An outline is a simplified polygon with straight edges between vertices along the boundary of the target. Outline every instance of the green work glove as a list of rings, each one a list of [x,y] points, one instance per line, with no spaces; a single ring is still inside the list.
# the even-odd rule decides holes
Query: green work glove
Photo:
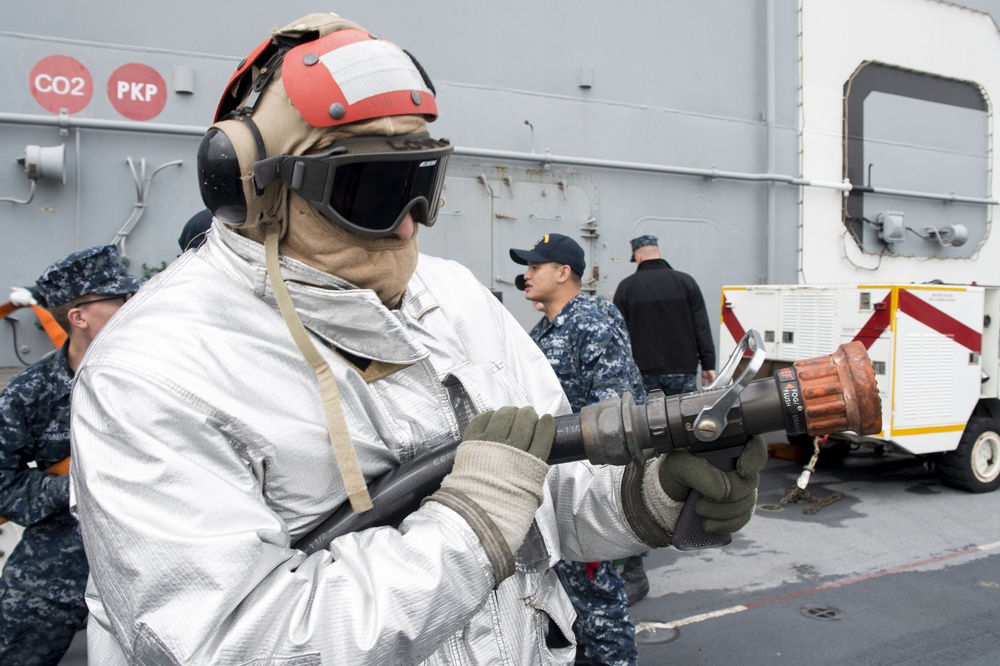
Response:
[[[734,471],[724,472],[704,459],[698,458],[685,449],[677,450],[665,455],[659,468],[659,481],[665,493],[674,501],[683,502],[693,488],[703,495],[696,505],[696,513],[705,518],[704,528],[706,532],[721,533],[731,533],[740,529],[748,523],[755,510],[759,480],[759,474],[768,459],[767,447],[762,437],[758,435],[748,440],[745,449],[738,459]]]
[[[534,516],[544,497],[544,486],[548,470],[547,461],[555,434],[554,418],[547,414],[539,418],[532,407],[504,407],[494,411],[481,413],[471,421],[457,450],[451,473],[443,479],[441,488],[427,499],[445,505],[463,517],[478,537],[492,566],[496,585],[514,572],[514,558],[534,520]]]
[[[498,410],[480,413],[472,419],[464,434],[463,441],[487,441],[505,444],[526,452],[545,462],[550,454],[555,432],[554,418],[548,413],[539,418],[533,408],[502,407]]]

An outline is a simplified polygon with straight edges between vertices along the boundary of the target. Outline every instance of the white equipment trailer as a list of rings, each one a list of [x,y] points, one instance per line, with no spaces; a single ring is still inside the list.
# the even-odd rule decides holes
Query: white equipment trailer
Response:
[[[929,284],[838,284],[830,285],[762,285],[722,287],[721,351],[733,349],[747,329],[757,329],[764,339],[770,371],[858,339],[866,346],[873,365],[883,409],[883,431],[874,437],[858,438],[846,433],[834,437],[824,445],[836,454],[842,454],[853,444],[894,447],[932,462],[944,483],[975,492],[989,492],[1000,486],[1000,288],[993,286]]]
[[[725,280],[722,293],[718,354],[724,359],[746,330],[755,329],[764,337],[768,362],[761,372],[822,353],[855,339],[863,341],[873,362],[883,408],[883,431],[875,437],[858,438],[846,433],[830,439],[820,459],[831,458],[860,444],[909,452],[933,464],[946,483],[978,493],[1000,488],[1000,370],[998,366],[1000,290],[1000,283],[1000,238],[992,233],[1000,188],[993,109],[1000,81],[991,81],[988,53],[1000,55],[997,23],[977,25],[969,9],[953,3],[863,3],[850,0],[846,3],[802,3],[801,171],[828,182],[841,178],[852,185],[846,191],[804,186],[799,202],[797,249],[778,248],[789,236],[776,221],[767,235],[777,254],[798,260],[795,278],[772,270],[755,280]],[[965,31],[930,30],[949,41],[882,38],[907,33],[887,29],[892,20],[943,26],[965,24]],[[965,38],[976,40],[971,50],[961,46]],[[814,446],[811,437],[791,443]]]

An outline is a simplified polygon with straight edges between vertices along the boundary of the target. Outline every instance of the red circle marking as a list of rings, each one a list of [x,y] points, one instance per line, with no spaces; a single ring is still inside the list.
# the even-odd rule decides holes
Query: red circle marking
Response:
[[[63,108],[70,114],[76,113],[84,109],[90,102],[93,92],[93,81],[89,71],[80,61],[66,55],[52,55],[39,60],[32,69],[29,76],[29,86],[33,97],[43,108],[52,113],[59,114]]]
[[[140,63],[128,63],[115,70],[108,79],[107,94],[112,105],[120,114],[129,119],[143,121],[156,117],[165,107],[167,96],[166,84],[163,78],[155,69]]]

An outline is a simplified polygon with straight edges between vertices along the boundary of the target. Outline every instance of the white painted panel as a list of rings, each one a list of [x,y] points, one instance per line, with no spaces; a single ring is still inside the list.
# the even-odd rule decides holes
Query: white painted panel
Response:
[[[843,179],[843,88],[858,65],[868,60],[982,85],[989,100],[1000,97],[1000,35],[991,16],[956,4],[926,0],[808,0],[801,3],[802,33],[801,37],[802,175],[812,180],[837,181]],[[990,237],[978,255],[972,258],[922,261],[907,257],[862,254],[841,223],[842,196],[837,192],[815,188],[802,189],[802,282],[919,282],[934,278],[953,283],[1000,284],[1000,242]],[[1000,192],[996,150],[991,148],[991,197]]]
[[[838,292],[833,289],[804,290],[795,289],[783,292],[781,305],[782,319],[779,335],[779,341],[784,339],[784,335],[790,335],[790,342],[781,342],[781,358],[803,359],[826,355],[834,352],[839,344],[839,311]]]

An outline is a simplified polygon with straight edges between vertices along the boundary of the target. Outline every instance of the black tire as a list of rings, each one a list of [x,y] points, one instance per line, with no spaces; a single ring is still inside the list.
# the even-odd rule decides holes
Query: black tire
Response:
[[[945,484],[975,493],[991,492],[1000,487],[1000,421],[991,418],[972,416],[969,421],[956,449],[942,454],[936,471]]]

